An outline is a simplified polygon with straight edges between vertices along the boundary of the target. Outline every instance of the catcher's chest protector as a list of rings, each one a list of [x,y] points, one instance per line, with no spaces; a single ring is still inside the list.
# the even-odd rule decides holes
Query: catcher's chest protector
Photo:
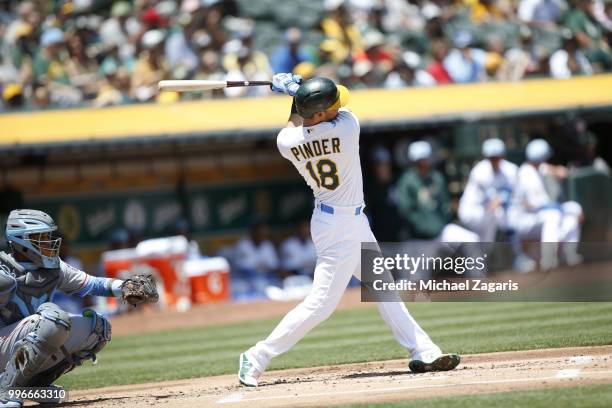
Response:
[[[0,327],[7,326],[35,313],[37,308],[43,303],[52,301],[53,296],[59,284],[60,276],[60,272],[59,268],[55,269],[40,269],[21,271],[14,269],[12,272],[15,276],[17,284],[13,294],[8,303],[0,308]]]

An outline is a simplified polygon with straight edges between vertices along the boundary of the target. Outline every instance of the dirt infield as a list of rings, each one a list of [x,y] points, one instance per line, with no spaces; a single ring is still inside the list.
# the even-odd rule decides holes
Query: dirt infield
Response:
[[[70,407],[132,407],[136,408],[153,406],[176,407],[265,407],[326,406],[351,403],[379,402],[510,391],[607,383],[612,384],[612,346],[553,349],[495,353],[464,356],[462,363],[456,371],[424,374],[413,374],[408,371],[406,360],[398,360],[267,372],[258,389],[239,387],[235,375],[229,375],[196,379],[76,391],[71,393]]]

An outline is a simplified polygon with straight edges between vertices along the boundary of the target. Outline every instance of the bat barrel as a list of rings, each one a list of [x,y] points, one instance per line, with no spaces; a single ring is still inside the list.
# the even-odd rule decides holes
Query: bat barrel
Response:
[[[259,86],[271,86],[271,81],[223,81],[201,80],[164,80],[159,82],[158,87],[160,91],[173,91],[177,92],[200,91],[219,89],[230,87]]]

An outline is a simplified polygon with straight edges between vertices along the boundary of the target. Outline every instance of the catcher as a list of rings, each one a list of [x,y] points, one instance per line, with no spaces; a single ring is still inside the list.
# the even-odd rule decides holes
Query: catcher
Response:
[[[59,388],[52,385],[53,381],[88,359],[96,361],[96,355],[111,338],[111,326],[105,318],[92,310],[85,310],[81,316],[69,314],[52,302],[57,289],[67,294],[105,296],[115,296],[132,305],[157,302],[158,296],[154,281],[150,276],[136,276],[124,281],[115,279],[92,276],[65,263],[59,257],[61,239],[54,236],[57,227],[54,221],[48,214],[35,210],[21,209],[10,212],[6,227],[6,238],[12,250],[12,256],[0,251],[0,365],[5,369],[0,376],[0,407],[22,407],[23,401],[19,398],[15,398],[9,390],[15,387],[34,387]]]

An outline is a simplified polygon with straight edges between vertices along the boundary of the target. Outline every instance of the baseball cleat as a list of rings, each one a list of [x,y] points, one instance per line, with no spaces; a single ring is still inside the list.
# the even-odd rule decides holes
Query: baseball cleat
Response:
[[[412,372],[417,373],[423,373],[435,371],[447,371],[452,370],[457,367],[460,362],[460,356],[456,354],[442,354],[437,357],[431,361],[416,359],[411,360],[409,363],[409,368]]]
[[[258,379],[262,373],[254,367],[254,366],[249,360],[245,353],[241,353],[239,360],[239,367],[238,376],[240,383],[246,386],[251,387],[258,387]]]

